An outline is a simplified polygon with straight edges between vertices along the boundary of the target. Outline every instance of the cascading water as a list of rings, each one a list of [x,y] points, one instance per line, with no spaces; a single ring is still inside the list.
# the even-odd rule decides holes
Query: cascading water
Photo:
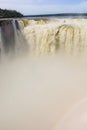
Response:
[[[85,19],[51,19],[49,20],[46,19],[42,20],[5,20],[1,21],[0,36],[1,36],[0,40],[3,47],[2,49],[1,47],[1,52],[3,49],[5,53],[12,52],[12,53],[17,52],[19,52],[22,48],[22,51],[25,47],[27,49],[29,45],[29,52],[33,54],[42,54],[57,53],[60,51],[65,52],[71,54],[75,54],[80,53],[87,50],[87,29],[86,24],[87,20]]]
[[[73,53],[74,54],[79,52],[81,53],[84,49],[84,51],[87,50],[87,31],[86,22],[87,20],[85,19],[80,20],[76,19],[68,19],[62,20],[64,19],[59,19],[53,22],[52,21],[52,20],[47,23],[43,24],[33,24],[28,26],[24,28],[24,33],[27,40],[30,45],[31,49],[31,52],[38,53],[38,54],[51,53],[55,53],[61,51],[69,53]]]
[[[9,51],[14,51],[15,45],[15,38],[14,29],[12,21],[1,21],[1,39],[3,47],[3,49],[5,53],[9,53]],[[2,47],[1,50],[2,52]]]
[[[86,130],[87,126],[87,59],[87,55],[80,57],[74,57],[71,55],[75,54],[75,55],[83,53],[87,51],[87,19],[41,19],[33,20],[20,19],[16,20],[4,20],[0,21],[0,56],[4,59],[3,55],[8,56],[12,56],[13,61],[7,59],[4,63],[1,59],[0,64],[0,130]],[[29,55],[19,56],[24,52]],[[75,104],[78,104],[72,111],[71,110]],[[67,57],[66,52],[71,57]],[[50,53],[56,55],[47,55]],[[34,55],[43,55],[38,57]],[[17,55],[14,59],[13,57],[13,56]],[[63,55],[60,54],[63,52]]]
[[[0,23],[0,43],[1,47],[0,48],[2,57],[4,55],[8,55],[13,56],[11,55],[16,55],[21,52],[23,53],[26,47],[26,49],[28,49],[28,45],[24,36],[22,32],[22,29],[18,21],[16,20],[1,20]]]

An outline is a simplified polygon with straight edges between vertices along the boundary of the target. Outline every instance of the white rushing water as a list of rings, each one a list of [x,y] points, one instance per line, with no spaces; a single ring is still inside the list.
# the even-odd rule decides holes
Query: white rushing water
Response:
[[[16,56],[13,60],[12,58],[3,62],[3,59],[0,63],[0,130],[87,130],[87,60],[86,55],[87,47],[86,43],[87,37],[86,39],[87,32],[86,23],[87,19],[51,19],[49,20],[20,20],[19,23],[21,30],[21,32],[15,28],[15,34],[18,38],[19,49],[23,52],[21,45],[21,38],[24,37],[27,42],[24,42],[23,45],[29,44],[29,53],[25,56],[18,57]],[[80,54],[86,52],[84,55],[77,55]],[[17,41],[15,46],[17,48]],[[1,39],[2,47],[3,43]],[[38,57],[35,55],[40,55]],[[17,36],[22,35],[19,37]]]
[[[28,24],[30,25],[24,28],[24,33],[27,40],[30,46],[31,52],[35,53],[36,54],[41,54],[56,53],[60,51],[66,52],[71,54],[71,53],[75,54],[79,52],[81,53],[83,51],[87,50],[87,20],[85,19],[55,19],[53,20],[55,21],[51,20],[46,23],[42,23],[40,24],[34,23],[32,20],[30,23],[32,22],[32,24]]]

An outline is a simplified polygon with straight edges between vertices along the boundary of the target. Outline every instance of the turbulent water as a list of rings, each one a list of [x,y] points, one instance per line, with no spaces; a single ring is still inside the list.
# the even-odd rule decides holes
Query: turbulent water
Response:
[[[4,20],[0,21],[0,130],[87,130],[87,55],[87,19],[72,19],[68,18],[66,19],[45,19],[29,20],[25,19],[17,20]]]
[[[87,48],[87,26],[86,28],[87,23],[87,19],[38,19],[36,20],[17,20],[11,21],[7,23],[2,21],[1,27],[1,31],[0,36],[1,34],[0,42],[5,51],[7,51],[9,51],[10,50],[8,49],[6,50],[6,45],[9,44],[8,45],[7,47],[10,48],[11,51],[12,49],[12,42],[14,46],[16,48],[14,49],[19,51],[20,48],[24,48],[25,45],[26,47],[28,43],[29,47],[29,52],[32,54],[43,54],[56,53],[60,52],[60,51],[64,53],[75,54],[86,52]],[[6,42],[9,42],[7,44],[6,43]],[[3,51],[3,48],[2,49]]]
[[[55,20],[45,21],[39,21],[43,23],[39,24],[38,23],[34,21],[30,21],[31,25],[31,27],[29,23],[29,26],[25,27],[24,32],[25,36],[27,40],[30,45],[31,51],[32,52],[36,54],[41,54],[56,53],[60,51],[72,54],[72,53],[75,54],[87,50],[87,29],[86,24],[87,26],[87,20],[85,19],[53,19]],[[47,23],[44,23],[45,22]]]

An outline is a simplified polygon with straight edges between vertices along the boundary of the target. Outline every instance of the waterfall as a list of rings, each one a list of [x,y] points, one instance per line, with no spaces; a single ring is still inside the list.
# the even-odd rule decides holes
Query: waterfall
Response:
[[[87,51],[87,19],[66,19],[41,19],[31,20],[25,19],[1,20],[0,23],[0,84],[0,130],[87,130],[87,63],[86,54],[79,58],[78,56],[74,57],[73,55],[82,54]],[[61,51],[65,54],[71,55],[69,57],[66,55],[61,55]],[[21,56],[23,53],[26,54],[26,51],[28,55]],[[6,59],[4,63],[2,59]],[[50,55],[55,53],[57,55]],[[43,55],[38,57],[37,55]]]
[[[40,23],[38,24],[35,20],[35,22],[30,21],[31,24],[24,28],[24,33],[27,40],[30,46],[31,50],[31,52],[37,54],[41,54],[56,53],[60,51],[65,52],[70,54],[74,53],[72,54],[80,53],[86,50],[87,48],[87,26],[86,28],[87,22],[86,24],[87,20],[85,19],[54,19],[53,21],[51,20],[47,21],[49,22]]]
[[[19,22],[16,20],[1,20],[0,23],[0,49],[2,57],[4,54],[5,56],[8,55],[6,56],[10,55],[10,56],[19,54],[21,52],[23,53],[24,50],[28,48],[28,46],[24,36],[22,32],[22,28],[20,22]]]
[[[86,52],[87,48],[87,26],[87,20],[85,19],[44,19],[30,20],[26,19],[20,20],[20,19],[18,20],[1,20],[0,23],[0,53],[6,55],[10,53],[14,55],[15,53],[17,56],[18,52],[19,54],[25,50],[26,51],[27,49],[29,53],[37,55],[47,54],[51,53],[52,54],[61,52],[71,54],[76,54]],[[28,49],[29,47],[29,51]]]

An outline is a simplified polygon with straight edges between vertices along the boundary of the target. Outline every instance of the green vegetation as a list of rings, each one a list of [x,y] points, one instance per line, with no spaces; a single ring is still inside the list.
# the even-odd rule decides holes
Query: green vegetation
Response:
[[[0,18],[11,18],[16,17],[14,18],[19,17],[23,17],[23,13],[22,15],[21,13],[16,11],[17,10],[10,10],[4,9],[0,9]]]

